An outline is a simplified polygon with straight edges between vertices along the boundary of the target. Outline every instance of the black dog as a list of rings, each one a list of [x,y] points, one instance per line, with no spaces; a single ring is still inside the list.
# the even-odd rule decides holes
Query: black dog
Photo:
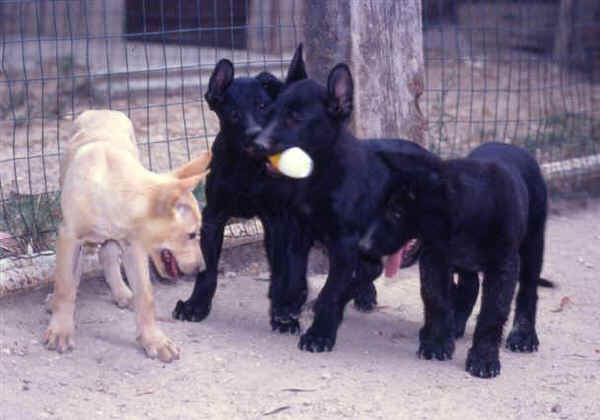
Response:
[[[217,283],[217,270],[226,222],[232,217],[250,218],[258,215],[265,229],[265,245],[271,272],[269,295],[271,302],[270,314],[272,328],[281,332],[298,333],[300,327],[297,319],[307,296],[306,272],[308,253],[313,241],[310,231],[299,224],[298,219],[288,210],[292,199],[304,181],[292,181],[268,170],[263,159],[254,157],[253,141],[266,121],[266,113],[273,100],[287,84],[307,77],[300,44],[289,68],[285,84],[269,73],[262,73],[255,78],[244,77],[234,78],[233,64],[227,60],[222,60],[217,64],[211,77],[205,97],[210,107],[219,116],[220,130],[212,147],[213,156],[206,185],[207,206],[203,210],[201,245],[207,268],[198,274],[191,297],[185,302],[179,300],[173,313],[174,318],[199,322],[209,314]],[[357,306],[364,310],[370,310],[375,304],[375,289],[371,286],[366,286],[356,299]]]
[[[381,260],[363,257],[359,254],[358,243],[381,204],[390,179],[389,170],[377,153],[379,149],[402,150],[426,153],[418,145],[405,141],[356,140],[346,129],[346,121],[352,112],[353,82],[347,66],[340,64],[333,69],[328,77],[327,88],[309,79],[298,81],[286,88],[278,97],[272,110],[271,120],[255,142],[264,155],[271,155],[294,146],[300,147],[312,157],[314,168],[306,183],[298,190],[293,210],[297,212],[302,224],[312,230],[315,239],[321,241],[328,249],[330,265],[329,275],[315,306],[315,318],[313,324],[300,339],[299,347],[304,350],[322,352],[333,348],[345,305],[355,293],[371,283],[382,271]]]
[[[428,359],[449,360],[453,354],[455,336],[462,334],[478,293],[478,271],[484,274],[482,305],[465,369],[478,377],[493,377],[500,373],[499,350],[503,327],[507,319],[516,284],[520,282],[513,328],[507,339],[507,347],[514,351],[535,352],[539,343],[535,328],[538,284],[549,286],[549,282],[540,280],[544,248],[544,237],[547,212],[547,190],[539,167],[534,159],[520,148],[502,143],[488,143],[477,148],[465,159],[443,161],[432,154],[381,151],[393,175],[393,181],[386,204],[361,241],[361,250],[373,256],[387,255],[413,238],[418,238],[421,246],[420,260],[421,292],[425,307],[425,325],[420,331],[419,356]],[[459,277],[458,285],[453,284],[452,278],[455,271]]]

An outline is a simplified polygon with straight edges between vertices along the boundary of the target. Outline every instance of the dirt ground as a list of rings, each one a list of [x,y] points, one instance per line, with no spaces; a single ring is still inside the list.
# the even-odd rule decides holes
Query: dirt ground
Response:
[[[472,418],[535,419],[600,419],[600,280],[600,200],[554,202],[549,222],[544,276],[558,283],[558,289],[541,289],[538,315],[539,353],[517,354],[501,350],[502,374],[492,381],[471,377],[463,369],[475,322],[470,321],[465,339],[459,339],[453,361],[441,362],[418,360],[415,354],[423,315],[416,269],[403,270],[396,279],[378,279],[379,307],[373,314],[361,314],[349,306],[333,352],[319,355],[297,350],[298,337],[273,334],[268,326],[267,277],[262,251],[255,245],[235,248],[226,252],[212,314],[202,323],[172,322],[169,315],[177,299],[189,295],[192,283],[156,284],[157,312],[163,327],[182,349],[182,358],[169,366],[147,358],[135,341],[134,313],[113,306],[106,284],[101,278],[85,280],[80,288],[76,317],[76,349],[64,356],[45,350],[39,342],[49,319],[43,304],[48,288],[0,299],[0,419],[161,418],[249,419],[267,417],[276,419],[357,418],[468,419]],[[325,280],[321,273],[310,276],[312,299]],[[313,273],[325,270],[324,257],[317,253],[313,261]],[[309,325],[312,313],[304,311],[302,327]]]

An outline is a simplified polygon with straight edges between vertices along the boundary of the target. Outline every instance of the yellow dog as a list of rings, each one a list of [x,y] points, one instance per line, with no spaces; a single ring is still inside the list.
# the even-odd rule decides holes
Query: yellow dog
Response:
[[[82,113],[74,122],[73,132],[61,164],[61,204],[63,220],[59,228],[56,249],[56,269],[54,275],[54,294],[52,298],[52,315],[44,340],[48,349],[64,352],[73,347],[75,297],[81,272],[81,249],[84,242],[100,243],[100,258],[107,281],[118,304],[125,307],[133,299],[136,317],[138,339],[149,357],[159,357],[164,363],[179,358],[179,349],[156,324],[153,293],[149,277],[148,257],[150,252],[159,257],[154,260],[163,266],[158,269],[176,278],[180,273],[190,274],[196,272],[203,262],[197,236],[201,222],[201,213],[192,192],[196,185],[206,177],[211,156],[208,152],[170,173],[159,174],[146,170],[140,162],[132,123],[122,112],[107,110],[90,110]],[[120,271],[120,258],[134,293],[124,284]]]

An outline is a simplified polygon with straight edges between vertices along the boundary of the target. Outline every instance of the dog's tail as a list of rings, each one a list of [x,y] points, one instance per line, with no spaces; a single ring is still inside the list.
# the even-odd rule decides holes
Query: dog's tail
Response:
[[[544,278],[541,278],[541,276],[538,280],[538,286],[548,288],[555,288],[556,286],[557,285],[553,282]]]

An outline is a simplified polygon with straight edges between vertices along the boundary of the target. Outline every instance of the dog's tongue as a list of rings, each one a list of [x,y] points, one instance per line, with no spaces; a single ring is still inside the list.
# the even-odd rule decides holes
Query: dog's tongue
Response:
[[[403,256],[404,252],[404,248],[402,248],[395,253],[387,257],[385,263],[385,276],[389,278],[395,276],[402,264]]]
[[[176,279],[178,279],[179,275],[179,272],[176,260],[173,256],[169,261],[171,275]]]

